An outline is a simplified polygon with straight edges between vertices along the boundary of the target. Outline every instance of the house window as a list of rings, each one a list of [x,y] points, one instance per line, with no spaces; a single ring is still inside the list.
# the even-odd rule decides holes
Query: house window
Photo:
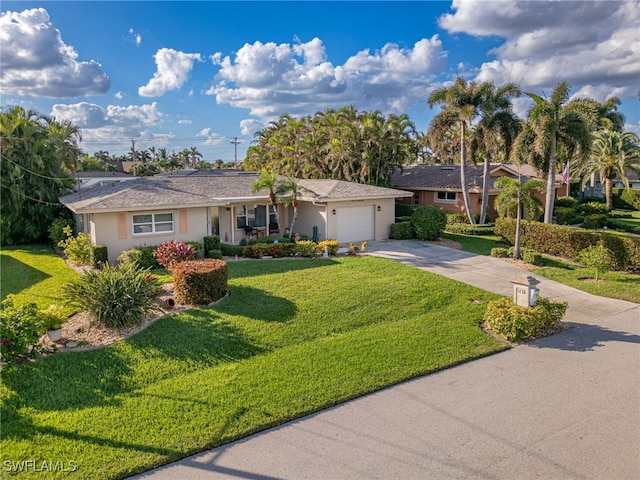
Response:
[[[457,198],[457,192],[443,191],[438,191],[437,193],[436,191],[436,196],[435,201],[438,202],[455,202]]]
[[[413,197],[413,204],[415,205],[419,205],[420,203],[420,195],[418,194],[414,194]]]
[[[236,207],[236,224],[238,229],[242,229],[247,226],[252,226],[252,227],[256,225],[255,210],[253,206],[244,205],[242,206]]]
[[[133,231],[134,235],[143,234],[162,233],[173,232],[174,228],[173,213],[151,213],[147,214],[133,215]]]

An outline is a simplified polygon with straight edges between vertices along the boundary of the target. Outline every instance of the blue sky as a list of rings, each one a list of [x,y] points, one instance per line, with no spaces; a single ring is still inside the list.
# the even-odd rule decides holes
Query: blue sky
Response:
[[[519,83],[524,90],[547,95],[559,81],[568,80],[574,94],[602,101],[613,94],[621,98],[628,129],[640,134],[640,1],[501,1],[457,0],[451,1],[262,2],[60,1],[3,1],[0,7],[0,82],[1,106],[20,105],[75,123],[82,130],[81,150],[90,154],[103,149],[116,156],[129,152],[133,138],[137,150],[152,147],[178,151],[196,146],[207,161],[234,159],[233,137],[239,138],[238,158],[242,160],[255,132],[285,112],[297,116],[353,104],[357,109],[406,114],[424,132],[435,112],[425,102],[432,90],[449,84],[458,74],[470,80]],[[516,112],[525,116],[529,103],[524,97],[515,103]]]

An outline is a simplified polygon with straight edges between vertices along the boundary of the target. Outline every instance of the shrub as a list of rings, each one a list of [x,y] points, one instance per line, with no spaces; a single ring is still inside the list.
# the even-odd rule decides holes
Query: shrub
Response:
[[[228,290],[228,280],[227,265],[225,261],[214,259],[186,261],[176,264],[173,275],[174,277],[175,297],[178,302],[194,305],[206,305],[212,302],[216,301],[225,296]]]
[[[592,245],[580,251],[578,259],[583,264],[594,272],[594,278],[597,283],[600,275],[608,271],[611,261],[611,252],[601,244],[597,245]]]
[[[168,242],[163,242],[155,251],[155,256],[160,264],[170,273],[177,264],[184,261],[193,260],[195,256],[195,249],[183,242],[177,242],[173,240]]]
[[[211,236],[207,236],[203,238],[203,246],[205,257],[209,258],[209,252],[213,250],[221,250],[221,241],[219,235],[213,235]]]
[[[576,216],[577,209],[569,207],[554,207],[554,213],[557,219],[558,224],[569,224],[571,220]]]
[[[485,216],[485,224],[491,223],[491,218],[489,214],[487,213]],[[476,223],[477,224],[479,224],[480,218],[480,214],[477,214],[473,216]]]
[[[60,329],[67,319],[66,311],[65,308],[59,305],[51,304],[46,309],[38,311],[38,316],[43,323],[45,331]]]
[[[223,259],[223,255],[221,250],[219,249],[211,249],[213,250],[208,250],[206,258],[221,259],[219,260]]]
[[[295,251],[298,256],[305,257],[313,257],[317,254],[317,250],[315,242],[307,240],[300,240],[295,245]]]
[[[582,226],[589,229],[596,229],[604,227],[608,223],[608,218],[607,214],[599,214],[595,213],[593,214],[589,214],[585,216],[584,222]]]
[[[56,246],[68,238],[68,236],[65,232],[65,227],[73,228],[74,224],[72,219],[63,218],[59,218],[54,220],[48,229],[49,237]]]
[[[85,233],[81,232],[74,236],[71,226],[65,226],[62,231],[68,236],[65,240],[58,242],[58,246],[62,248],[65,255],[69,261],[71,263],[75,265],[85,265],[90,263],[91,259],[91,243],[89,238]]]
[[[460,234],[467,235],[492,235],[494,232],[494,225],[491,224],[475,225],[459,223],[460,224],[451,224],[446,226],[445,230],[450,233]]]
[[[605,204],[606,201],[604,197],[594,196],[584,196],[584,197],[580,199],[580,204],[593,203],[598,203]]]
[[[418,207],[416,205],[404,203],[396,203],[395,206],[395,216],[398,217],[408,216],[409,217],[413,214],[414,210]]]
[[[156,269],[161,267],[154,254],[157,247],[153,246],[138,246],[131,249],[123,251],[118,258],[117,263],[122,264],[133,263],[137,269]]]
[[[508,256],[508,251],[506,248],[500,247],[496,247],[491,249],[490,254],[491,257],[500,258],[507,258]]]
[[[604,214],[606,215],[609,211],[608,207],[604,203],[596,202],[587,202],[589,203],[584,203],[579,206],[579,211],[585,215],[585,216],[593,214]]]
[[[223,255],[224,256],[232,257],[237,256],[242,256],[244,247],[245,246],[239,245],[226,244],[222,243],[220,248]]]
[[[108,263],[108,248],[104,245],[95,245],[91,247],[91,263],[95,268],[101,268],[104,264]]]
[[[435,240],[441,235],[445,228],[447,220],[445,212],[437,207],[429,205],[425,205],[416,208],[411,218],[411,223],[416,235],[416,237],[422,240]]]
[[[329,255],[334,256],[338,254],[339,244],[337,240],[329,239],[319,242],[317,245],[317,251],[321,253],[325,252],[326,247]]]
[[[107,263],[101,271],[88,271],[78,279],[63,285],[63,295],[71,303],[91,313],[101,323],[110,328],[118,328],[140,323],[145,315],[154,309],[152,301],[158,290],[157,278],[149,274],[149,270],[138,270],[134,264],[124,264],[111,267]]]
[[[575,198],[571,196],[563,196],[556,199],[555,198],[554,207],[566,208],[570,208],[574,210],[577,210],[579,206],[579,201]]]
[[[190,242],[185,242],[185,244],[191,247],[194,251],[194,259],[203,259],[204,257],[204,253],[203,244],[202,242],[192,241],[188,241]]]
[[[42,347],[38,342],[41,335],[47,330],[37,311],[36,303],[28,303],[20,305],[15,305],[14,296],[10,294],[0,303],[0,362],[7,364],[15,363],[22,356],[33,356],[43,351]]]
[[[509,341],[520,342],[540,337],[552,330],[558,328],[566,310],[567,302],[552,302],[545,298],[539,296],[536,307],[523,307],[514,304],[512,298],[503,298],[489,302],[484,318],[486,326]]]
[[[636,189],[613,189],[613,193],[612,198],[614,207],[619,208],[632,209],[636,210],[640,210],[640,190]]]
[[[415,237],[412,225],[410,221],[405,221],[396,223],[390,225],[389,239],[402,240],[413,239]]]
[[[459,224],[469,224],[469,220],[467,215],[466,214],[458,213],[447,213],[447,223],[448,225]]]
[[[529,250],[522,252],[522,260],[526,263],[531,264],[537,266],[543,266],[544,264],[543,258],[539,253],[532,251],[527,251]]]

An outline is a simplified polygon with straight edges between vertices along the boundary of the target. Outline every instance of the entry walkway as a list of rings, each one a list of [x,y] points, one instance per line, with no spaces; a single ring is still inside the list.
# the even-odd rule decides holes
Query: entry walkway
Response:
[[[565,319],[572,327],[564,332],[434,374],[418,378],[140,475],[144,479],[433,479],[566,479],[637,480],[640,476],[640,304],[596,297],[539,277],[542,296],[570,303]],[[418,241],[369,242],[366,254],[386,257],[468,283],[504,295],[512,295],[511,278],[527,272],[507,262]]]

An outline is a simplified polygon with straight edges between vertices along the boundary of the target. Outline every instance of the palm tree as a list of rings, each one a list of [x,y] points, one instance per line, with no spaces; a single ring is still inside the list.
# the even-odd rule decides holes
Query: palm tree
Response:
[[[549,100],[532,93],[526,93],[534,102],[534,106],[529,112],[524,128],[516,140],[512,153],[512,157],[516,163],[526,162],[534,165],[547,173],[547,181],[544,218],[544,223],[551,223],[555,197],[555,179],[559,156],[564,156],[566,161],[587,159],[591,145],[591,131],[597,122],[598,104],[592,100],[580,99],[569,100],[569,85],[565,82],[561,82],[554,89]]]
[[[480,108],[492,87],[489,83],[466,82],[462,77],[458,77],[452,87],[443,87],[432,92],[428,98],[428,103],[431,109],[436,103],[444,109],[434,117],[432,124],[446,131],[446,126],[453,127],[455,122],[460,128],[460,173],[461,185],[465,209],[471,225],[476,223],[471,207],[466,172],[467,165],[466,150],[466,130],[480,113]]]
[[[640,160],[640,153],[639,138],[636,134],[629,132],[620,132],[608,130],[594,132],[594,139],[590,156],[575,169],[575,173],[584,177],[583,183],[587,182],[591,173],[598,172],[605,185],[605,194],[606,204],[609,210],[612,206],[612,185],[615,178],[619,176],[628,190],[629,184],[625,169]]]
[[[489,197],[490,171],[490,163],[503,153],[508,158],[512,144],[520,130],[520,122],[512,111],[512,99],[521,94],[519,87],[514,83],[509,83],[497,88],[492,85],[480,107],[481,119],[474,128],[471,136],[470,149],[471,158],[477,153],[481,154],[483,161],[483,179],[481,209],[479,224],[485,224]]]
[[[276,227],[279,231],[279,223],[276,192],[278,179],[277,173],[273,170],[263,169],[256,180],[252,185],[252,192],[256,193],[261,190],[268,189],[270,201],[274,209],[276,222]]]
[[[190,159],[191,165],[196,169],[199,159],[203,158],[202,154],[197,150],[197,147],[192,147],[188,150],[188,154]]]
[[[625,119],[625,115],[618,111],[618,107],[621,103],[621,100],[617,97],[610,97],[601,104],[598,104],[598,112],[597,114],[599,127],[605,130],[613,130],[621,133],[624,127]]]
[[[515,209],[516,217],[516,228],[514,246],[514,259],[520,259],[521,228],[521,224],[523,209],[526,213],[528,218],[537,218],[541,209],[540,200],[531,194],[536,190],[544,192],[545,188],[545,183],[543,180],[531,179],[523,183],[518,179],[507,177],[501,177],[495,181],[495,186],[502,189],[495,201],[495,206],[500,216],[510,216]]]
[[[288,176],[277,184],[275,193],[283,204],[288,207],[290,204],[293,208],[293,215],[289,231],[289,238],[290,240],[293,233],[294,226],[298,216],[298,201],[302,194],[302,190],[307,190],[297,184],[295,178]]]

